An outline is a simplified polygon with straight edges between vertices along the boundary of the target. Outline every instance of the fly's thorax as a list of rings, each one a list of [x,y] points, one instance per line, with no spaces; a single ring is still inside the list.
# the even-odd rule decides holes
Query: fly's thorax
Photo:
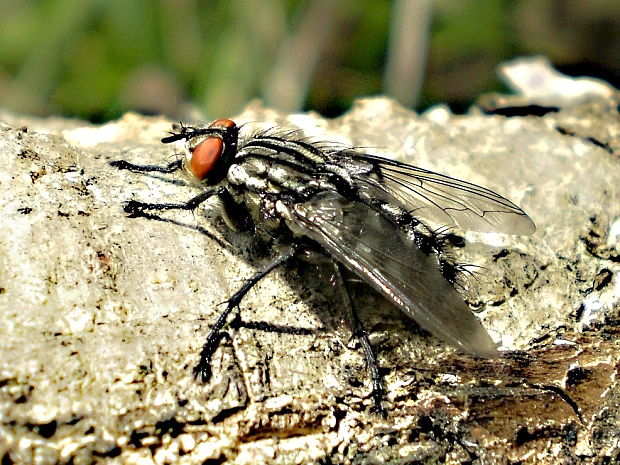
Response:
[[[305,236],[305,233],[298,227],[298,217],[305,214],[303,209],[299,209],[303,202],[299,203],[291,195],[276,195],[256,192],[246,189],[240,189],[230,184],[229,188],[236,203],[243,206],[249,215],[253,225],[255,233],[262,239],[267,241],[284,233],[299,237]]]
[[[296,195],[304,197],[322,188],[328,181],[325,177],[317,174],[311,175],[300,171],[294,167],[273,159],[258,157],[244,157],[230,166],[227,175],[228,183],[242,189],[246,189],[257,193],[270,194]]]
[[[233,196],[238,204],[243,205],[249,215],[254,227],[255,233],[259,235],[262,239],[267,241],[276,235],[279,230],[283,227],[283,219],[278,212],[276,206],[278,201],[274,196],[245,189],[241,190],[232,187]]]
[[[300,228],[298,220],[294,217],[303,217],[305,214],[304,210],[299,208],[301,204],[293,204],[280,200],[275,202],[275,210],[286,226],[288,230],[295,237],[303,237],[307,235],[302,228]]]
[[[270,186],[266,174],[266,167],[261,163],[253,163],[249,160],[244,160],[238,163],[234,163],[228,170],[227,177],[229,183],[241,190],[247,190],[256,193],[270,193],[275,194],[281,191],[274,186]]]

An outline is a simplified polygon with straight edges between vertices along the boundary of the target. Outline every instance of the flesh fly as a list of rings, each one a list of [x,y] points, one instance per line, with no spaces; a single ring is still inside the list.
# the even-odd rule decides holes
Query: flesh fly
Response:
[[[249,279],[230,299],[209,333],[194,371],[197,378],[207,381],[211,374],[211,358],[217,348],[221,333],[229,315],[251,288],[273,269],[308,250],[319,251],[332,260],[338,273],[344,267],[370,285],[423,328],[463,351],[482,357],[497,356],[496,345],[456,289],[464,269],[452,260],[446,249],[446,236],[428,225],[441,224],[444,230],[456,227],[464,230],[522,235],[534,233],[535,225],[523,210],[495,192],[471,183],[353,149],[308,140],[296,132],[271,129],[240,136],[240,128],[230,119],[220,119],[204,127],[175,125],[170,135],[162,139],[163,143],[184,141],[186,157],[165,166],[142,166],[123,161],[112,162],[113,166],[138,172],[186,170],[198,184],[201,193],[187,202],[158,204],[128,201],[123,208],[133,217],[148,216],[147,211],[175,209],[192,210],[211,197],[218,196],[222,201],[225,219],[232,229],[253,231],[279,251],[270,262]],[[352,307],[354,332],[360,339],[373,381],[373,394],[377,407],[381,412],[382,385],[373,349]]]

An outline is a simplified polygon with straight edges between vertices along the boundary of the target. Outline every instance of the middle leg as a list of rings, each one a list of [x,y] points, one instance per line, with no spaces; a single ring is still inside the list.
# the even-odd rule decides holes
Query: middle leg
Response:
[[[221,330],[232,310],[237,307],[247,292],[272,270],[282,264],[294,257],[298,252],[298,245],[291,245],[288,249],[273,259],[246,281],[243,285],[227,302],[226,308],[220,315],[211,329],[202,348],[200,355],[200,360],[194,369],[194,376],[206,382],[210,379],[211,373],[211,359],[217,348],[221,337]]]
[[[335,276],[338,286],[342,291],[343,299],[345,306],[348,311],[354,337],[357,337],[361,343],[367,367],[370,373],[372,381],[372,394],[375,405],[374,408],[382,417],[386,417],[387,413],[382,404],[383,397],[385,392],[382,384],[382,380],[376,356],[369,339],[368,334],[364,328],[359,318],[351,300],[342,275],[341,265],[334,261],[335,272]]]

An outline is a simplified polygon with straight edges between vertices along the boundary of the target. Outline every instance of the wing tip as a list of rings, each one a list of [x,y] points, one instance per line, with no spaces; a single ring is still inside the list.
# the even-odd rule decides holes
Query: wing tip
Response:
[[[524,221],[518,233],[520,235],[531,235],[535,233],[537,229],[537,228],[535,224],[532,219],[528,216],[526,216]]]
[[[489,359],[499,357],[500,355],[497,344],[493,340],[485,329],[484,329],[481,324],[479,329],[476,333],[475,337],[464,340],[462,339],[458,340],[456,345],[459,349],[476,357]]]
[[[489,341],[480,342],[475,344],[470,344],[466,346],[460,344],[457,348],[464,352],[473,356],[477,358],[486,359],[491,359],[500,357],[501,355],[496,344],[488,337]]]
[[[483,358],[488,359],[497,358],[501,355],[496,345],[493,342],[493,345],[482,347],[478,347],[471,353],[479,358]]]
[[[510,235],[531,235],[535,233],[537,228],[532,219],[526,213],[521,213],[516,218],[508,219],[503,215],[498,218],[490,215],[480,217],[487,221],[476,224],[462,222],[457,225],[462,229],[476,232],[489,233],[496,233]]]
[[[505,233],[512,235],[531,235],[536,232],[537,228],[534,222],[526,213],[522,212],[522,213],[517,219],[517,220],[507,224],[508,227]]]

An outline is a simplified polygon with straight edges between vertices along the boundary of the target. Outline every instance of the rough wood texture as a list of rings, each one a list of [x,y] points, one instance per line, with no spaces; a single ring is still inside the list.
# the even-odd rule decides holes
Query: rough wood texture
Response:
[[[250,237],[229,232],[217,215],[217,204],[191,212],[161,215],[177,223],[126,218],[120,204],[131,198],[156,202],[188,199],[195,191],[182,176],[142,176],[113,169],[107,162],[121,158],[137,163],[163,163],[174,158],[170,147],[158,143],[171,122],[132,115],[99,127],[63,120],[40,120],[4,115],[5,126],[0,127],[2,221],[0,231],[0,455],[4,463],[284,463],[611,463],[619,459],[620,397],[618,382],[618,334],[620,201],[619,121],[615,102],[588,99],[543,117],[455,116],[440,107],[419,116],[385,99],[361,100],[346,116],[330,121],[311,115],[286,117],[254,105],[236,120],[298,126],[311,136],[345,142],[489,187],[521,205],[538,224],[534,237],[466,234],[467,246],[457,251],[464,260],[484,267],[470,299],[492,336],[502,345],[502,359],[478,360],[456,352],[427,334],[374,293],[357,284],[354,298],[373,340],[386,379],[388,419],[371,414],[370,385],[360,350],[340,322],[342,307],[335,290],[326,284],[329,277],[311,267],[277,270],[242,302],[242,319],[313,330],[311,335],[280,334],[242,327],[229,329],[215,360],[213,379],[206,386],[193,379],[191,370],[204,337],[224,300],[272,253]]]

